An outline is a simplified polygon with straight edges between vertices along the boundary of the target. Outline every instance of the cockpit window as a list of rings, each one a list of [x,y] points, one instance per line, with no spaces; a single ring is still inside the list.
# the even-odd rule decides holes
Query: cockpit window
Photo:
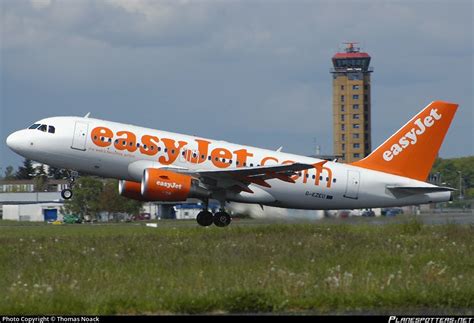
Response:
[[[35,129],[39,127],[41,125],[39,124],[35,124],[31,125],[28,129]]]
[[[47,130],[47,125],[43,125],[45,124],[42,125],[37,129],[44,132],[48,131]]]
[[[53,133],[54,135],[55,131],[55,127],[53,126],[49,126],[48,131],[49,133]]]

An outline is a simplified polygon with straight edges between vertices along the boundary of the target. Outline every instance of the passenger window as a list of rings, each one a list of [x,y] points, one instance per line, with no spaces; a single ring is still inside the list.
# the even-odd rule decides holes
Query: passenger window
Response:
[[[42,125],[37,129],[43,132],[46,132],[47,130],[47,125]]]
[[[39,127],[41,125],[39,124],[35,124],[31,125],[28,129],[35,129]]]
[[[53,126],[49,126],[48,131],[49,133],[53,133],[54,135],[55,131],[55,127]]]

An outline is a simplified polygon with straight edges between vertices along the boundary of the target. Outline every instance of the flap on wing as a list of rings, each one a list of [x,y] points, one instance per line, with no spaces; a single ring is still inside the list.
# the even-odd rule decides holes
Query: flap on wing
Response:
[[[315,165],[310,164],[296,163],[285,165],[262,166],[252,167],[230,168],[223,170],[197,170],[196,173],[203,175],[220,176],[224,175],[234,176],[232,175],[243,176],[252,176],[265,175],[273,173],[277,173],[279,174],[284,173],[293,174],[297,172],[315,167]]]

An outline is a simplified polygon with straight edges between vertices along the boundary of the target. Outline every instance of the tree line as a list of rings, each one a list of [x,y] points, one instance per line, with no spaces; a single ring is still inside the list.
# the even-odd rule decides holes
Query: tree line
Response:
[[[455,192],[455,198],[459,198],[460,194],[465,199],[474,199],[474,156],[464,157],[447,159],[437,158],[430,173],[430,182],[437,185],[451,187],[457,189]]]
[[[96,177],[86,176],[82,176],[76,182],[74,188],[74,194],[73,198],[69,200],[65,200],[64,207],[64,213],[79,215],[83,217],[87,215],[95,219],[100,212],[108,212],[113,215],[120,213],[126,213],[132,215],[138,214],[143,206],[142,202],[126,198],[122,196],[118,193],[118,180],[112,179],[101,179]]]
[[[44,177],[52,179],[62,179],[67,177],[67,172],[66,170],[42,164],[40,164],[35,167],[32,160],[28,159],[24,159],[23,164],[15,170],[13,166],[10,165],[6,167],[2,177],[0,173],[0,177],[4,180],[31,180],[37,177]]]

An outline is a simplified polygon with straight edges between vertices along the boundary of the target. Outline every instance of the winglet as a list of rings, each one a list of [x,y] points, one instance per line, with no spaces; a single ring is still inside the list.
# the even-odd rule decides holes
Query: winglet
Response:
[[[92,112],[88,112],[84,117],[85,118],[89,118],[89,117],[91,113]]]
[[[409,121],[399,130],[364,159],[351,163],[351,165],[407,177],[418,180],[425,181],[428,176],[437,154],[447,132],[458,106],[457,104],[440,101],[434,101],[427,106]]]
[[[327,160],[323,160],[323,161],[316,163],[312,164],[314,168],[319,168],[323,167],[324,164],[327,163]]]

